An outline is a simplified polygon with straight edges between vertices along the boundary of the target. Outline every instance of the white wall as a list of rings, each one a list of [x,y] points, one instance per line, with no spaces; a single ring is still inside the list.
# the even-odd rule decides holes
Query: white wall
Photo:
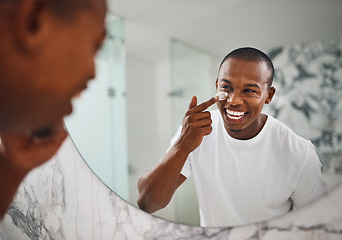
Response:
[[[148,60],[133,56],[128,56],[126,65],[127,77],[127,97],[128,131],[128,141],[129,161],[132,171],[130,178],[130,202],[135,205],[138,198],[137,183],[142,174],[156,166],[159,160],[165,153],[168,148],[171,137],[174,133],[171,133],[171,102],[168,93],[170,90],[170,72],[169,61],[155,63]],[[154,215],[164,218],[173,220],[175,217],[175,205],[173,199],[170,204],[164,209],[159,211]]]
[[[137,183],[138,179],[143,173],[145,171],[153,167],[158,158],[155,150],[157,143],[157,123],[155,103],[155,69],[155,63],[133,57],[127,56],[126,71],[127,81],[126,85],[127,93],[127,117],[128,139],[128,158],[131,169],[130,180],[130,202],[135,204],[138,197],[137,188]]]
[[[148,60],[133,56],[128,56],[126,65],[127,85],[127,112],[128,144],[128,157],[132,172],[130,176],[130,198],[129,202],[135,205],[138,198],[137,181],[142,174],[157,165],[159,161],[168,149],[171,138],[175,134],[172,130],[172,123],[171,98],[169,97],[171,76],[169,61],[162,61],[155,63]],[[189,212],[189,207],[184,206],[189,203],[197,201],[192,179],[189,179],[176,193],[167,207],[155,213],[155,215],[165,219],[176,221],[182,221],[188,223],[198,225],[199,217],[198,209],[196,207]],[[185,217],[183,212],[188,213]]]

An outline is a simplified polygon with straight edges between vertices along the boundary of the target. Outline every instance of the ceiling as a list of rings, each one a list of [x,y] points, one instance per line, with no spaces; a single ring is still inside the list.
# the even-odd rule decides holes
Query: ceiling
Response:
[[[152,61],[160,61],[168,58],[169,44],[169,39],[174,38],[194,46],[216,57],[221,58],[234,48],[244,46],[253,46],[265,51],[271,48],[289,44],[315,41],[334,38],[342,36],[342,0],[109,0],[109,10],[125,19],[126,43],[128,55]]]

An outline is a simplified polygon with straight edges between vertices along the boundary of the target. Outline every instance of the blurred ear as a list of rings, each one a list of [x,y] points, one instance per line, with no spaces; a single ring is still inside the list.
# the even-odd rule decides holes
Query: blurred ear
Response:
[[[276,90],[274,87],[271,87],[268,91],[268,95],[265,101],[265,104],[269,104],[272,100]]]
[[[215,86],[216,84],[216,91],[218,88],[218,77],[216,80]]]
[[[31,53],[39,50],[44,43],[47,38],[49,22],[48,15],[49,14],[47,2],[46,0],[18,0],[17,6],[15,7],[13,19],[13,28],[14,38],[15,42],[19,49],[26,53]]]

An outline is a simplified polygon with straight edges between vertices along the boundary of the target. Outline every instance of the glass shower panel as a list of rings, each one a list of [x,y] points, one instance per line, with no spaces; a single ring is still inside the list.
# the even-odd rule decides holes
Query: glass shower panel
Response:
[[[128,192],[128,171],[127,148],[126,110],[125,83],[125,58],[124,35],[124,20],[109,13],[106,20],[107,35],[102,47],[95,59],[96,69],[96,79],[88,84],[88,89],[84,92],[80,98],[75,101],[73,114],[65,119],[66,126],[73,141],[86,162],[99,178],[110,188],[125,199],[129,199]]]
[[[183,117],[189,106],[192,96],[197,96],[198,104],[209,99],[215,92],[215,79],[212,78],[212,57],[208,54],[189,45],[176,40],[171,40],[171,51],[172,85],[172,90],[170,94],[172,98],[173,114],[173,130],[175,132],[182,122]]]
[[[189,106],[192,96],[197,96],[198,103],[209,100],[215,92],[215,80],[212,73],[212,57],[208,54],[193,47],[176,40],[171,40],[171,48],[172,90],[170,94],[173,109],[172,113],[173,117],[173,132],[175,133],[178,128],[181,124],[184,116]],[[199,225],[199,215],[198,204],[193,179],[189,178],[176,192],[174,197],[175,221],[186,224],[195,225]]]

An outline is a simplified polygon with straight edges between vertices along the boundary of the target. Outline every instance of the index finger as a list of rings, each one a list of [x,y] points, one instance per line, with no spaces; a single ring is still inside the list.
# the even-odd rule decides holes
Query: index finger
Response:
[[[208,108],[217,102],[218,100],[213,97],[209,99],[209,100],[202,103],[192,108],[187,112],[191,113],[196,113],[201,112]]]

